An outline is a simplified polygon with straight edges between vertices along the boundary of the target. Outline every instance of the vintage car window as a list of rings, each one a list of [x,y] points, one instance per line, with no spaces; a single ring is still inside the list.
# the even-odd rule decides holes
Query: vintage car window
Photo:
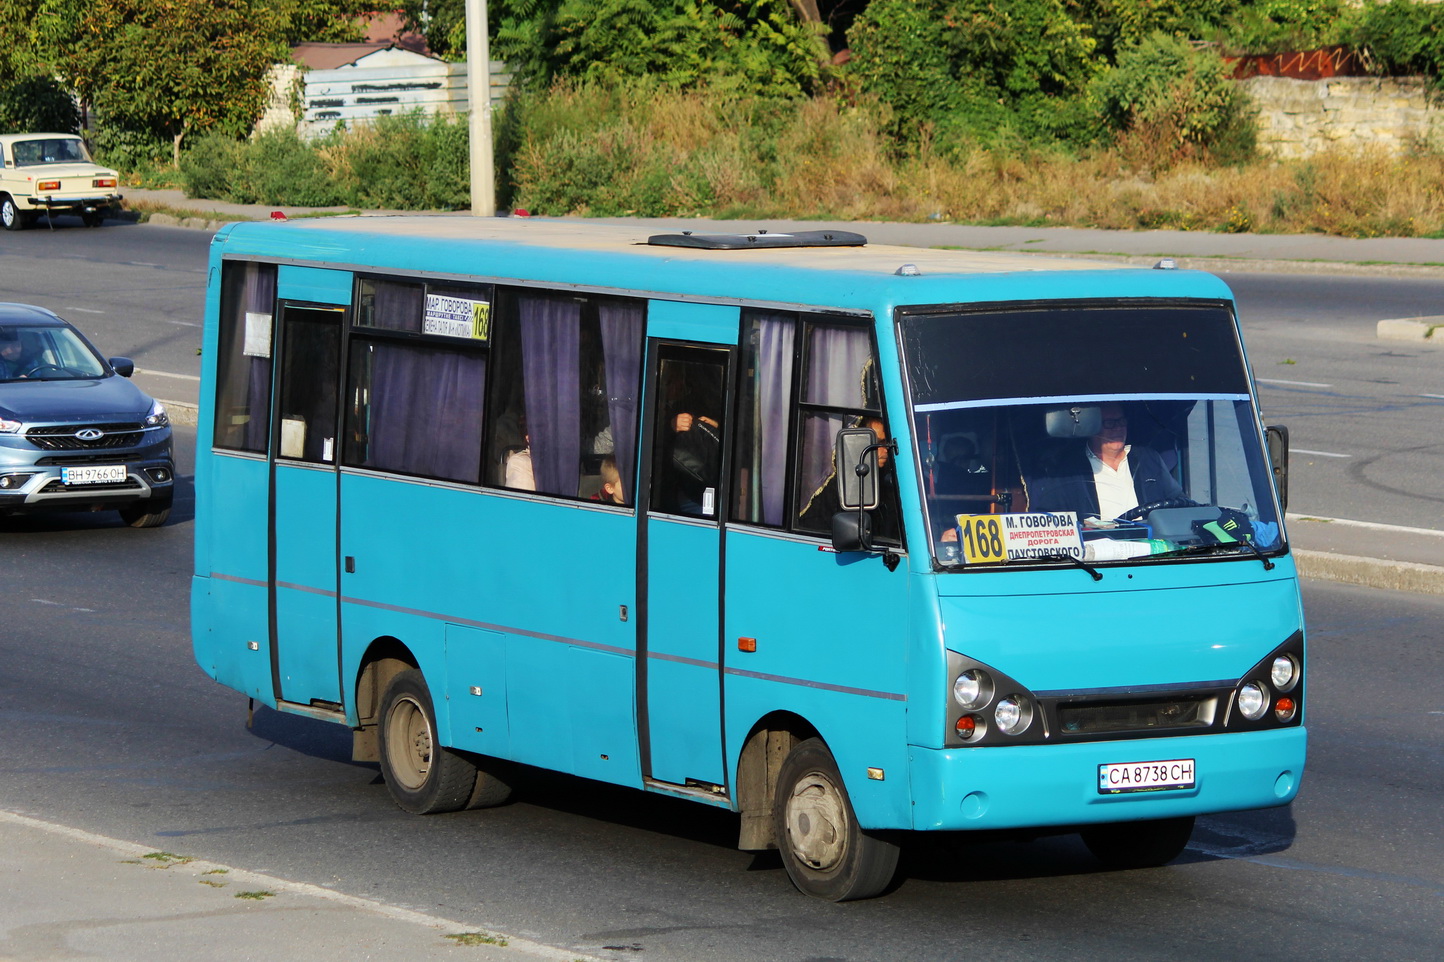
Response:
[[[14,142],[12,146],[16,166],[26,166],[65,163],[86,163],[90,161],[82,141],[77,138],[49,138]]]

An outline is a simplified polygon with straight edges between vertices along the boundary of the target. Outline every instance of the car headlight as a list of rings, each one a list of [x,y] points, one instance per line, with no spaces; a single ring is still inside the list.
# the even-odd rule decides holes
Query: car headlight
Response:
[[[1269,699],[1261,684],[1256,682],[1249,682],[1239,690],[1238,699],[1238,706],[1244,717],[1251,721],[1255,721],[1262,717],[1268,707]]]
[[[145,427],[157,427],[167,425],[169,422],[168,415],[163,405],[158,401],[153,401],[150,412],[144,420]]]
[[[1270,680],[1274,687],[1281,692],[1286,692],[1292,688],[1298,677],[1298,665],[1290,655],[1282,654],[1273,659],[1270,670]]]
[[[953,694],[956,701],[964,709],[975,709],[983,706],[991,699],[992,691],[991,680],[986,672],[979,669],[970,669],[959,674],[954,681]]]
[[[24,427],[23,422],[0,418],[0,434],[18,434]]]
[[[994,721],[1000,731],[1009,735],[1016,735],[1026,730],[1032,722],[1032,707],[1028,699],[1020,695],[1013,695],[998,701],[994,713]]]

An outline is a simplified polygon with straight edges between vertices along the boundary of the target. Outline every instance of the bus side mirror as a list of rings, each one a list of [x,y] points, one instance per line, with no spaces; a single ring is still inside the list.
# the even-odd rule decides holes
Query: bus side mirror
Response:
[[[832,543],[834,550],[840,552],[871,551],[871,517],[865,511],[855,510],[843,510],[834,514],[831,520]]]
[[[878,501],[878,470],[876,449],[877,437],[870,428],[840,429],[835,440],[835,464],[840,508],[852,511],[876,509]]]
[[[1287,427],[1276,425],[1265,427],[1267,448],[1281,509],[1286,510],[1288,499],[1289,432]]]

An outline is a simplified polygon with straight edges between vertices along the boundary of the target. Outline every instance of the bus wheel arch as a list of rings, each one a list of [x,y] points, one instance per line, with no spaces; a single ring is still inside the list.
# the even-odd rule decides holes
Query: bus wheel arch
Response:
[[[745,740],[739,756],[736,778],[737,806],[741,816],[738,849],[758,851],[778,848],[772,812],[776,794],[777,776],[785,759],[795,744],[806,739],[818,737],[816,729],[802,717],[788,712],[775,712],[757,722]]]
[[[382,637],[373,641],[362,660],[356,682],[354,703],[358,718],[358,725],[353,734],[353,761],[380,761],[377,735],[377,729],[382,697],[392,679],[401,672],[419,668],[419,662],[402,642],[392,637]]]

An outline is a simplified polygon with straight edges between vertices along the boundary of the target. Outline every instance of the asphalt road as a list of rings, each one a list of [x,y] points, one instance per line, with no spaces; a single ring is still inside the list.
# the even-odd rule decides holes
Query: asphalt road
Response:
[[[321,722],[260,710],[247,731],[245,699],[205,678],[192,661],[187,631],[188,513],[181,521],[160,529],[134,531],[101,514],[11,523],[3,534],[9,604],[0,644],[0,807],[93,832],[355,894],[603,957],[711,960],[1131,959],[1236,957],[1251,946],[1273,959],[1435,959],[1444,920],[1444,757],[1438,751],[1444,681],[1444,599],[1316,583],[1305,588],[1311,637],[1310,764],[1299,798],[1290,809],[1203,818],[1185,857],[1163,870],[1103,873],[1075,838],[979,843],[946,837],[919,837],[908,847],[902,886],[885,899],[836,907],[795,895],[775,859],[736,851],[733,815],[553,774],[523,778],[516,802],[498,809],[426,818],[406,816],[391,803],[373,765],[351,763],[348,732]]]

